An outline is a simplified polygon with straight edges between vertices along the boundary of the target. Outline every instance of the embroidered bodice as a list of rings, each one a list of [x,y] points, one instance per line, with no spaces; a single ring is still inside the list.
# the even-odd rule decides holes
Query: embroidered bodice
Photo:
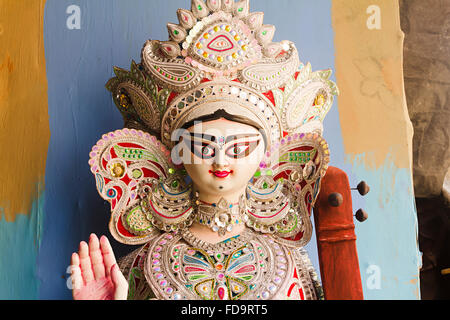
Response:
[[[188,230],[181,234],[165,233],[151,241],[121,261],[121,267],[129,281],[129,299],[144,299],[155,298],[159,300],[267,300],[271,299],[280,300],[290,299],[297,300],[309,300],[321,298],[321,289],[314,270],[304,249],[300,248],[290,248],[277,242],[275,238],[250,231],[246,231],[239,236],[215,245],[208,244],[195,238]]]

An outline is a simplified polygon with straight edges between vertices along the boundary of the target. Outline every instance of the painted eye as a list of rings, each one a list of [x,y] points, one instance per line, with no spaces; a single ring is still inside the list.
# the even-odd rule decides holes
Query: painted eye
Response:
[[[193,142],[192,147],[192,152],[198,157],[202,159],[210,159],[214,157],[215,157],[215,150],[212,146],[205,143],[197,142]]]
[[[201,150],[201,153],[203,157],[210,157],[214,156],[214,148],[211,147],[207,145],[204,145]]]
[[[242,144],[237,144],[227,149],[226,154],[228,156],[234,158],[238,158],[243,156],[247,156],[249,154],[248,150],[250,149],[250,143],[244,143]]]

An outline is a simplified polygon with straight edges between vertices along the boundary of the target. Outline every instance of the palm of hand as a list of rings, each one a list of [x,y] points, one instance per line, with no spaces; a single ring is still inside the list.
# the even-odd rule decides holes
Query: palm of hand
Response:
[[[73,293],[74,300],[123,300],[127,298],[128,285],[126,279],[120,271],[115,258],[111,247],[106,237],[102,237],[99,241],[96,235],[92,234],[89,241],[89,245],[84,242],[80,243],[79,253],[73,253],[71,265]]]

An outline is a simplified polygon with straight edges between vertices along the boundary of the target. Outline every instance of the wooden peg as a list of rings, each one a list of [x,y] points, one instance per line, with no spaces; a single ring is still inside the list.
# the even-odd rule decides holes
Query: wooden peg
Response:
[[[359,222],[363,222],[367,220],[368,218],[368,214],[365,210],[361,209],[360,209],[356,212],[355,216],[356,218]]]
[[[333,207],[337,207],[341,206],[344,200],[342,195],[339,193],[331,193],[328,198],[328,200],[329,204]]]

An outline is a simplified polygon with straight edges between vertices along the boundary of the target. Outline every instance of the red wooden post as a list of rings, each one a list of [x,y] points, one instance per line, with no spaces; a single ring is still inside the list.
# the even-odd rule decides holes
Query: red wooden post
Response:
[[[354,230],[353,214],[351,192],[348,178],[345,172],[335,167],[329,167],[325,176],[322,181],[320,193],[316,202],[314,212],[315,227],[316,231],[322,283],[326,300],[363,300],[363,295],[362,286],[357,252],[356,243],[356,236]],[[331,205],[328,198],[331,193],[338,193],[342,195],[343,200],[341,204],[336,207]]]

